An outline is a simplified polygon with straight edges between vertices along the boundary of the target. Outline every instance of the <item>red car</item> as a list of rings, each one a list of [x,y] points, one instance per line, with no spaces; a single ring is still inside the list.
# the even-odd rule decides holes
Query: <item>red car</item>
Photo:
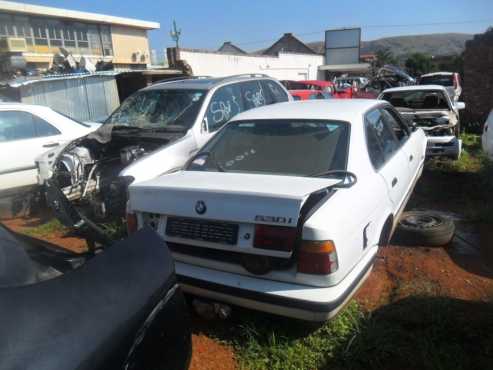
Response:
[[[334,83],[330,82],[331,81],[317,80],[303,80],[297,82],[305,84],[307,89],[320,90],[329,92],[333,92],[335,87]]]
[[[296,90],[288,90],[289,92],[292,96],[294,100],[303,100],[324,99],[328,99],[332,97],[330,93],[318,90],[298,89]]]

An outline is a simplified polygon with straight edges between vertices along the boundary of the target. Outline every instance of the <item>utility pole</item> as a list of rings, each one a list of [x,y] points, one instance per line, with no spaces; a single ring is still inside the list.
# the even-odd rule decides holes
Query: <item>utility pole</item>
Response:
[[[170,35],[173,41],[175,41],[176,45],[176,49],[180,48],[179,47],[179,40],[181,33],[181,29],[177,29],[176,22],[177,21],[173,20],[173,27],[171,31],[170,30]]]

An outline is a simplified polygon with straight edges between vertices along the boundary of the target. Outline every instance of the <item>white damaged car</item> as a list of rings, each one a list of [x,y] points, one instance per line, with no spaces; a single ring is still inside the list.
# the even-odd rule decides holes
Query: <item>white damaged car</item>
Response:
[[[395,225],[421,174],[425,156],[426,138],[422,130],[409,128],[389,103],[375,100],[331,100],[285,103],[254,109],[237,115],[191,159],[184,170],[129,186],[128,220],[129,231],[150,226],[162,236],[173,253],[176,263],[176,271],[184,291],[201,297],[304,320],[321,321],[333,317],[350,298],[370,272],[378,247],[388,243]]]
[[[462,147],[462,141],[460,138],[460,120],[459,111],[465,109],[465,103],[452,100],[446,88],[440,85],[417,85],[385,89],[378,98],[390,102],[399,112],[404,117],[405,117],[424,130],[428,138],[427,157],[447,157],[455,160],[460,158]]]

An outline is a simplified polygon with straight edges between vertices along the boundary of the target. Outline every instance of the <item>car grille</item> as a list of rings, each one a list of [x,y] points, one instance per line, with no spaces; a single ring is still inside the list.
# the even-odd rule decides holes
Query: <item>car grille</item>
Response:
[[[201,240],[214,243],[233,245],[237,243],[239,225],[230,223],[209,221],[191,218],[168,217],[166,228],[166,236],[175,237],[197,240]]]

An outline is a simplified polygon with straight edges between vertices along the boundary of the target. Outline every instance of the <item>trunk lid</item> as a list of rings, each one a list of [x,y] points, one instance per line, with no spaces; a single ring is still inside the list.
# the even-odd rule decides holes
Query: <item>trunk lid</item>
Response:
[[[289,176],[189,171],[182,171],[139,183],[132,184],[129,189],[129,204],[132,211],[152,213],[163,215],[243,223],[267,224],[281,226],[296,227],[301,207],[308,196],[313,192],[338,183],[340,179],[313,178]]]

